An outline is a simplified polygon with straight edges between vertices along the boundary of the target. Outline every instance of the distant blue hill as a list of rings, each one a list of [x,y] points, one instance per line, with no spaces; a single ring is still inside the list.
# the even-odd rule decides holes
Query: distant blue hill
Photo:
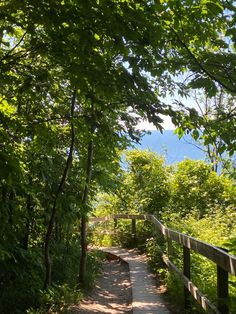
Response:
[[[206,156],[200,149],[189,143],[194,143],[194,142],[190,135],[186,135],[180,141],[177,135],[174,134],[172,130],[165,130],[162,135],[159,131],[153,131],[149,136],[148,134],[143,137],[140,145],[134,145],[140,149],[149,149],[162,155],[166,156],[166,163],[171,164],[182,161],[187,158],[190,159],[201,160],[205,160]]]

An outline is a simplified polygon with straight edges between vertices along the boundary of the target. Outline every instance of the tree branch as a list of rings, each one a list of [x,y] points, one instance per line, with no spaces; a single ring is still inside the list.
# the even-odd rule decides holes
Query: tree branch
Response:
[[[0,62],[1,62],[9,57],[14,50],[18,47],[19,47],[19,45],[23,42],[25,35],[26,37],[27,32],[25,32],[22,36],[17,44],[3,56],[0,60]]]
[[[215,77],[212,73],[207,70],[197,58],[191,51],[185,42],[183,42],[178,33],[170,26],[169,27],[170,29],[175,35],[180,44],[184,47],[189,55],[199,67],[200,69],[214,81],[218,83],[222,86],[227,90],[233,93],[236,93],[236,89],[235,87],[233,88],[230,87],[224,83],[219,79]]]

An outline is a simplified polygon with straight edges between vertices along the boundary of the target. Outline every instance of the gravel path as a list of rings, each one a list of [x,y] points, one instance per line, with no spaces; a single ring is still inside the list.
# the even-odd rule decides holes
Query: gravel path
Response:
[[[117,260],[105,260],[102,266],[101,275],[95,288],[89,297],[88,297],[78,305],[71,306],[68,312],[70,314],[106,313],[115,314],[132,314],[132,290],[130,280],[129,269],[128,264],[123,261]]]

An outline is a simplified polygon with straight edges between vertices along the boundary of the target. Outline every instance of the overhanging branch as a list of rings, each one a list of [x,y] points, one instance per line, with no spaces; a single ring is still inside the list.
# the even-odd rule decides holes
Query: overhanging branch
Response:
[[[218,83],[227,90],[232,93],[236,94],[236,87],[231,87],[226,84],[223,82],[204,67],[204,66],[198,59],[191,51],[185,42],[181,39],[179,35],[173,28],[174,27],[169,26],[170,30],[174,33],[178,41],[185,49],[189,55],[203,72],[208,76],[214,81]]]

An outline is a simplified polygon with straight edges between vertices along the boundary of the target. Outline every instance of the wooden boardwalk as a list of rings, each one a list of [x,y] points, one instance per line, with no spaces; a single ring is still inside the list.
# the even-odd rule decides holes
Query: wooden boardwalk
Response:
[[[223,313],[227,314],[230,312],[229,285],[231,283],[229,280],[229,274],[235,276],[236,276],[236,256],[227,253],[226,250],[187,235],[171,229],[167,227],[153,215],[147,214],[143,215],[123,214],[114,214],[107,216],[90,218],[90,222],[94,224],[114,220],[114,229],[116,232],[118,219],[125,219],[131,220],[131,228],[132,236],[136,236],[136,220],[144,220],[152,222],[154,229],[157,230],[166,243],[166,254],[162,256],[162,258],[169,270],[175,272],[184,285],[184,308],[189,311],[189,299],[190,293],[195,300],[206,312],[218,314]],[[217,305],[208,299],[192,281],[191,278],[191,265],[194,265],[193,254],[191,257],[191,252],[195,252],[203,256],[212,262],[216,264],[216,275],[217,279],[216,290],[216,295]],[[173,241],[182,247],[183,251],[182,258],[182,269],[179,269],[173,262],[171,258],[174,251],[172,244]],[[128,261],[130,265],[132,274],[132,257],[125,257],[125,253],[114,248],[109,251],[119,254],[124,254],[124,260]],[[166,310],[160,304],[158,313],[160,313],[161,309]],[[157,313],[152,309],[145,313]],[[134,310],[136,307],[134,302],[134,304]],[[145,309],[144,304],[143,307]]]
[[[119,258],[113,259],[107,258],[109,259],[104,259],[100,269],[100,274],[97,279],[96,284],[93,290],[81,301],[77,304],[71,305],[66,313],[71,314],[133,314],[132,307],[132,289],[130,280],[129,267],[127,263],[118,259]]]
[[[172,313],[168,310],[166,301],[165,301],[160,293],[158,293],[154,277],[148,269],[147,263],[147,259],[145,256],[137,254],[137,252],[133,250],[128,250],[121,248],[111,247],[113,248],[102,248],[103,251],[111,254],[117,256],[129,264],[130,276],[132,287],[132,306],[133,314],[168,314]]]

